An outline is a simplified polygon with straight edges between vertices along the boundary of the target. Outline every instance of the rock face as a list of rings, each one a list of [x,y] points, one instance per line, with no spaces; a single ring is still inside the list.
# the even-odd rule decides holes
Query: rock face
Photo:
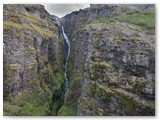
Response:
[[[64,63],[64,46],[58,31],[58,28],[54,20],[54,16],[49,15],[42,5],[7,5],[4,5],[3,12],[4,16],[3,41],[4,51],[3,55],[4,67],[3,65],[4,73],[4,97],[4,115],[67,115],[71,116],[75,115],[86,116],[103,116],[151,116],[155,115],[155,35],[154,31],[155,27],[155,16],[154,5],[113,5],[91,4],[90,8],[74,12],[65,16],[64,18],[61,18],[65,32],[71,40],[71,50],[68,62],[67,74],[69,79],[69,89],[64,97],[64,79],[63,75]]]
[[[81,96],[79,102],[79,109],[78,114],[81,115],[154,115],[154,51],[154,47],[149,45],[147,42],[147,38],[154,42],[154,37],[148,35],[135,26],[125,23],[116,23],[114,24],[93,24],[87,25],[84,29],[80,30],[81,34],[78,34],[77,40],[84,41],[87,43],[84,47],[88,48],[81,53],[87,52],[84,56],[86,59],[82,62],[84,66],[84,73],[82,79],[82,87]],[[141,34],[139,38],[141,40],[134,39],[137,30],[139,30]],[[77,51],[77,57],[82,57]],[[88,34],[87,38],[82,34]],[[76,61],[79,62],[79,59]]]
[[[64,115],[66,108],[74,109],[72,105],[77,106],[77,114],[82,116],[83,115],[90,115],[123,116],[130,116],[128,115],[136,116],[148,116],[155,115],[155,50],[154,52],[155,44],[155,38],[154,34],[151,34],[145,30],[141,27],[125,22],[100,22],[100,18],[111,18],[115,16],[122,15],[122,16],[128,12],[128,14],[134,13],[136,11],[142,12],[141,11],[154,10],[154,5],[91,5],[91,8],[84,9],[67,15],[62,19],[64,23],[65,29],[70,36],[72,41],[71,56],[73,55],[73,58],[70,58],[72,63],[74,62],[74,65],[72,66],[70,78],[72,81],[68,94],[66,97],[64,106],[59,112],[60,115]]]
[[[134,5],[126,5],[120,4],[122,5],[112,4],[91,4],[90,7],[79,11],[75,11],[70,14],[68,14],[62,18],[62,20],[64,24],[66,33],[68,33],[68,34],[71,38],[76,36],[75,30],[79,29],[83,25],[87,24],[94,21],[99,20],[101,18],[108,18],[116,16],[123,14],[127,12],[141,11],[142,10],[150,9],[154,8],[154,5],[150,4]]]
[[[43,6],[39,5],[4,5],[3,14],[4,12],[4,30],[3,34],[4,38],[3,42],[4,50],[3,56],[4,66],[3,65],[4,71],[4,115],[50,115],[50,108],[53,99],[62,97],[63,93],[63,73],[62,69],[63,61],[63,54],[62,43],[59,38],[58,29],[50,14],[45,10]],[[53,94],[58,92],[60,94]]]

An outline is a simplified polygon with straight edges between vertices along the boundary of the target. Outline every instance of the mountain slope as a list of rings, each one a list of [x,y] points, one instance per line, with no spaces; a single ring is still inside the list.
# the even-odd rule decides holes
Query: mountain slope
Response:
[[[73,82],[71,83],[70,90],[67,97],[66,97],[64,106],[59,112],[60,115],[67,115],[67,107],[74,111],[74,106],[77,106],[77,115],[105,115],[109,116],[122,115],[154,115],[155,113],[155,50],[154,52],[155,44],[155,39],[154,32],[155,24],[154,5],[91,5],[91,7],[83,10],[66,15],[62,20],[69,35],[72,41],[72,58],[70,58],[70,62],[75,64],[71,68],[71,73],[70,77]],[[73,111],[70,115],[75,115]]]

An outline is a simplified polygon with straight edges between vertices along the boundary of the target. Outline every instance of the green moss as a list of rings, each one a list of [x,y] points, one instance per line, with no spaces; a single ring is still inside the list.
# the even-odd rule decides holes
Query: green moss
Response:
[[[22,10],[21,13],[25,20],[29,23],[31,23],[35,25],[35,26],[42,27],[47,27],[47,21],[44,20],[37,16],[34,16],[30,14],[24,10]],[[51,25],[50,28],[50,29],[54,29],[53,28],[54,25]],[[48,22],[49,24],[49,21]]]
[[[52,99],[52,94],[51,90],[48,85],[48,84],[44,82],[42,87],[41,83],[40,85],[40,80],[27,80],[30,82],[26,83],[28,87],[29,86],[34,86],[34,92],[29,92],[21,94],[23,95],[22,98],[19,99],[21,100],[25,103],[22,104],[23,110],[22,109],[23,114],[21,115],[33,115],[33,112],[34,112],[34,116],[36,114],[34,110],[34,108],[38,107],[42,106],[40,107],[46,108],[43,110],[47,111],[45,113],[48,111],[49,111],[49,104],[51,103]],[[40,115],[39,111],[37,114],[39,113]],[[43,115],[44,115],[44,114],[40,114]],[[26,104],[27,102],[27,106]]]
[[[29,103],[24,103],[26,104],[22,107],[22,111],[24,115],[32,115],[33,106]]]
[[[140,32],[136,32],[132,35],[138,37],[140,37],[142,36],[138,33]]]
[[[126,14],[118,16],[111,18],[102,18],[101,17],[100,22],[110,23],[108,22],[126,22],[128,23],[137,25],[142,27],[146,29],[151,33],[154,33],[155,31],[155,11],[153,10],[147,10],[143,11],[139,11],[133,12],[129,14]]]
[[[64,106],[59,110],[58,115],[61,116],[76,116],[77,114],[77,106],[73,105],[74,106]]]
[[[52,37],[55,30],[56,29],[54,24],[49,27],[49,30],[48,27],[45,25],[47,25],[46,21],[41,19],[38,17],[33,16],[26,12],[22,11],[22,13],[21,13],[26,20],[28,21],[29,25],[27,26],[23,26],[20,24],[18,23],[20,23],[20,19],[19,16],[15,15],[16,14],[11,15],[9,20],[11,21],[9,21],[3,22],[4,30],[11,31],[15,28],[20,31],[28,29],[33,31],[31,32],[35,32],[40,34],[45,40],[50,40],[48,39]]]
[[[71,83],[70,87],[67,93],[66,94],[64,104],[68,106],[68,105],[77,104],[79,96],[80,96],[81,90],[81,83],[80,85],[81,75],[79,74],[76,76],[75,76]]]
[[[116,87],[118,85],[118,81],[117,76],[115,73],[110,73],[107,75],[109,78],[109,82],[108,86],[111,87]]]
[[[80,105],[83,109],[83,107],[86,108],[87,108],[92,111],[94,102],[92,101],[88,101],[88,100],[84,98],[81,98],[80,102],[81,101]]]
[[[18,68],[17,64],[9,64],[9,69],[12,70],[17,70],[17,66]]]
[[[115,41],[119,40],[118,39],[118,37],[116,36],[112,39]]]
[[[46,115],[46,107],[42,106],[38,106],[40,107],[34,107],[32,112],[32,116],[41,116]]]
[[[25,99],[27,99],[27,95],[22,95],[20,96],[10,97],[10,104],[19,106],[23,106],[25,103]]]
[[[124,36],[120,39],[124,41],[125,39],[126,41],[126,37]]]
[[[56,77],[53,81],[53,88],[54,94],[59,94],[60,96],[63,92],[63,89],[62,88],[64,83],[64,79],[61,73],[57,73],[56,76]]]
[[[138,84],[134,86],[136,87],[133,89],[133,91],[134,93],[139,94],[143,92],[145,85],[146,84]]]
[[[112,64],[110,61],[105,61],[101,62],[94,62],[94,65],[92,69],[90,75],[91,73],[91,79],[95,81],[100,77],[104,77],[100,75],[99,71],[103,70],[104,69],[108,69],[112,68],[113,65]]]
[[[29,44],[29,43],[31,39],[28,35],[24,35],[24,42],[26,45]]]
[[[118,36],[122,35],[122,31],[119,31],[118,34]]]
[[[98,76],[98,64],[95,64],[93,67],[93,73],[91,77],[93,80],[96,80]]]
[[[56,80],[60,82],[61,83],[63,83],[63,77],[61,73],[57,73],[56,78]]]
[[[14,12],[16,10],[16,6],[11,4],[6,5],[9,7],[12,12]]]
[[[13,30],[11,29],[15,28],[21,31],[29,28],[24,26],[23,26],[20,24],[8,21],[4,21],[6,22],[3,22],[3,29],[6,30]]]
[[[142,78],[138,78],[132,77],[134,78],[130,77],[129,79],[128,77],[128,83],[134,88],[130,89],[127,90],[133,93],[137,94],[137,95],[142,93],[145,87],[146,83],[146,79]]]
[[[107,61],[104,61],[99,63],[101,67],[102,66],[103,68],[103,66],[108,68],[112,68],[112,63]]]
[[[136,52],[134,49],[131,49],[130,52],[133,56]]]
[[[5,14],[7,10],[5,9],[3,9],[3,16]]]
[[[138,114],[136,112],[136,108],[137,110],[140,106],[139,107],[137,103],[136,105],[136,102],[132,99],[134,98],[130,98],[122,94],[118,93],[118,98],[121,102],[121,104],[122,102],[121,107],[124,107],[122,108],[126,111],[127,115],[134,115]]]
[[[141,37],[134,36],[133,35],[132,40],[142,40]]]
[[[3,25],[3,30],[11,31],[12,30],[12,26],[9,24],[7,23],[9,22],[4,22]]]
[[[118,45],[122,45],[123,43],[123,41],[118,38],[120,37],[116,36],[113,38],[113,41],[117,42]],[[126,39],[126,38],[125,37],[125,39]]]
[[[35,55],[36,53],[36,52],[35,48],[29,47],[26,52],[27,55]]]
[[[29,63],[27,66],[28,70],[29,70],[33,69],[37,67],[37,61],[36,61]]]
[[[58,106],[60,106],[56,103],[58,102],[53,102],[52,106],[51,107],[51,115],[56,116],[57,114]]]
[[[3,113],[5,116],[12,115],[10,116],[15,115],[19,115],[21,111],[21,107],[20,107],[16,105],[12,105],[8,103],[3,103],[3,105],[4,113]]]
[[[18,67],[16,64],[10,64],[6,66],[5,67],[4,71],[5,71],[7,77],[5,78],[9,81],[13,79],[10,78],[13,78],[13,76],[15,76],[16,71],[17,73]],[[11,85],[8,84],[10,83],[6,81],[6,83],[4,80],[4,85],[5,83],[6,87]]]
[[[50,31],[55,31],[57,29],[55,25],[52,23],[49,28]]]
[[[76,42],[76,41],[75,37],[73,40],[72,38],[72,42]]]
[[[98,84],[97,89],[96,95],[100,97],[104,100],[110,100],[110,96],[111,97],[115,96],[114,92],[107,87],[105,86],[99,85]]]
[[[89,89],[89,93],[88,93],[90,97],[94,97],[96,93],[97,89],[97,85],[98,84],[94,83],[90,85]]]
[[[62,106],[64,97],[64,92],[63,88],[64,82],[63,74],[61,70],[61,69],[56,70],[56,72],[53,72],[55,71],[53,70],[58,68],[54,68],[49,64],[46,65],[48,66],[45,66],[42,73],[48,75],[48,79],[42,77],[40,81],[41,81],[41,86],[44,92],[44,93],[40,96],[45,95],[43,96],[48,98],[46,100],[50,101],[52,103],[49,103],[50,115],[57,115],[57,110]]]
[[[53,116],[57,115],[57,113],[60,107],[62,106],[64,98],[64,90],[63,88],[64,84],[64,80],[63,76],[61,72],[59,72],[55,75],[54,79],[53,77],[51,83],[52,81],[52,93],[50,94],[54,94],[52,96],[52,103],[50,107],[51,113],[51,115],[55,115]]]
[[[35,91],[33,92],[28,92],[24,93],[20,96],[17,96],[15,99],[15,97],[12,99],[10,100],[12,101],[11,104],[15,104],[20,106],[22,107],[21,112],[19,115],[32,115],[30,116],[37,115],[46,115],[47,113],[48,111],[49,113],[49,105],[51,101],[51,97],[49,97],[48,93],[44,91],[45,92],[41,92],[44,90],[37,88],[39,87],[35,86]],[[40,98],[44,98],[43,101],[41,100],[40,99]],[[19,100],[19,104],[18,102]]]
[[[49,40],[49,37],[50,39],[53,35],[53,31],[49,31],[48,29],[37,26],[31,23],[30,25],[32,28],[33,29],[41,35],[42,35],[42,36],[45,40]]]
[[[71,49],[71,52],[68,62],[67,70],[68,68],[67,73],[67,74],[69,78],[69,84],[70,86],[73,80],[73,78],[71,77],[73,77],[74,63],[75,57],[74,59],[75,56],[73,51]],[[80,72],[82,71],[80,70],[79,70]]]
[[[4,105],[4,110],[6,115],[28,115],[26,116],[30,115],[32,116],[41,115],[46,115],[48,111],[49,107],[49,103],[46,103],[49,101],[43,101],[42,104],[39,100],[40,97],[43,97],[43,95],[39,96],[36,90],[35,93],[24,93],[20,96],[16,96],[12,98],[11,97],[11,102],[8,104]],[[15,112],[12,112],[13,111]]]

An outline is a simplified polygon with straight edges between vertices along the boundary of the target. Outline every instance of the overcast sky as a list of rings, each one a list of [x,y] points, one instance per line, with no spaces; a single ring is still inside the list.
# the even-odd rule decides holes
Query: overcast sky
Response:
[[[52,15],[57,15],[55,16],[61,17],[65,16],[67,14],[71,13],[72,11],[76,11],[80,9],[82,9],[90,6],[88,5],[90,4],[42,4],[44,5],[46,10]]]

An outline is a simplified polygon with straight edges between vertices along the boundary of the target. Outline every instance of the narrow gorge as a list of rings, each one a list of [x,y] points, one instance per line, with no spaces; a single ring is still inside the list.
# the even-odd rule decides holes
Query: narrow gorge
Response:
[[[70,53],[70,41],[64,31],[64,27],[63,26],[59,20],[60,19],[56,17],[55,19],[56,19],[58,26],[60,30],[60,34],[63,39],[64,47],[64,56],[65,60],[64,65],[64,72],[65,86],[65,95],[67,91],[69,86],[68,82],[67,71],[67,66],[68,60]]]
[[[4,4],[3,7],[3,112],[4,116],[155,116],[155,5],[151,4],[143,4],[139,5],[127,4],[123,5],[113,4],[90,4],[90,7],[70,13],[61,18],[54,15],[50,15],[45,9],[43,5],[33,4]]]

